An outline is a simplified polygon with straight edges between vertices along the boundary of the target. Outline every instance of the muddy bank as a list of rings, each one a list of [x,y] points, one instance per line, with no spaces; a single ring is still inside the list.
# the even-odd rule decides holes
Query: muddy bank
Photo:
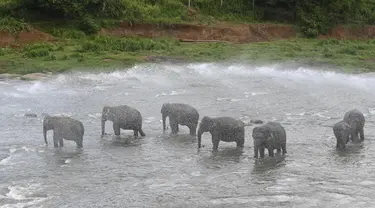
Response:
[[[36,29],[32,29],[28,31],[22,31],[17,34],[13,34],[5,31],[0,31],[0,47],[18,47],[29,44],[39,42],[52,41],[56,39],[51,35],[43,32]]]
[[[296,37],[296,32],[293,27],[288,25],[260,24],[219,24],[214,26],[206,25],[180,24],[164,24],[160,25],[150,24],[131,24],[127,22],[123,22],[119,27],[108,29],[102,29],[99,33],[103,35],[120,36],[139,36],[151,38],[156,37],[170,37],[185,41],[203,41],[205,40],[210,41],[214,40],[219,41],[223,41],[235,43],[243,43],[267,41],[285,39]]]
[[[260,42],[296,38],[298,33],[297,29],[293,25],[271,24],[237,24],[223,23],[212,25],[184,24],[131,24],[124,21],[118,27],[110,28],[102,28],[97,34],[120,37],[131,36],[138,36],[150,38],[159,37],[164,37],[175,38],[185,42],[213,41],[237,43],[243,43]],[[53,36],[33,28],[29,31],[23,31],[16,35],[3,31],[0,32],[0,47],[16,47],[31,43],[57,40]],[[319,36],[319,39],[335,38],[336,39],[366,39],[375,37],[375,26],[360,26],[356,27],[342,26],[338,26],[331,29],[328,34]]]
[[[128,36],[139,36],[151,38],[156,37],[169,37],[178,39],[185,42],[206,41],[218,41],[236,43],[245,43],[269,41],[296,38],[298,33],[297,29],[292,25],[270,24],[218,24],[213,26],[209,25],[179,24],[163,24],[159,25],[153,24],[131,24],[127,22],[123,22],[119,27],[108,29],[102,29],[98,34],[121,37]],[[331,29],[326,35],[320,35],[317,39],[325,39],[332,38],[345,40],[346,39],[364,39],[373,38],[375,35],[375,26],[363,26],[353,27],[340,25]]]

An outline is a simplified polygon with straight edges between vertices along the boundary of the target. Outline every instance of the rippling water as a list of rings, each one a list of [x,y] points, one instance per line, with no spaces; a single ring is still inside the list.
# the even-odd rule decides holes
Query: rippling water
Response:
[[[6,207],[289,207],[375,207],[373,197],[375,181],[374,166],[375,157],[374,148],[375,79],[373,75],[351,75],[305,68],[289,68],[284,65],[273,65],[258,67],[246,65],[208,63],[179,65],[155,64],[139,65],[129,70],[120,70],[108,73],[91,73],[85,72],[59,75],[48,80],[31,82],[14,80],[0,82],[0,189],[0,207]],[[220,142],[217,154],[212,152],[212,145],[209,132],[204,134],[202,140],[203,148],[198,152],[196,138],[189,136],[188,127],[180,127],[180,135],[172,136],[162,133],[160,107],[165,102],[182,102],[196,107],[201,116],[232,116],[247,122],[251,119],[281,122],[287,132],[287,156],[254,160],[251,133],[254,126],[246,127],[245,148],[238,150],[235,143]],[[116,141],[110,136],[100,139],[100,118],[103,105],[132,105],[142,113],[144,130],[147,136],[140,139],[131,139],[132,131],[122,131],[124,140]],[[53,115],[67,115],[82,121],[85,126],[84,150],[77,150],[74,142],[66,141],[64,149],[45,147],[42,135],[42,121],[44,112]],[[344,153],[336,152],[332,125],[341,119],[345,112],[354,108],[360,109],[366,116],[364,145],[350,145]],[[36,113],[38,118],[24,117],[24,113]],[[111,123],[107,122],[106,132],[113,134]],[[52,133],[48,132],[49,140],[52,143]]]

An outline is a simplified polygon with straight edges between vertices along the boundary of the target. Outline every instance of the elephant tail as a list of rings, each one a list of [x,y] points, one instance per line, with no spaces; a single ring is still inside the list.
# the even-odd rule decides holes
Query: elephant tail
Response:
[[[80,131],[82,138],[84,135],[84,130],[85,132],[84,126],[81,122],[80,124],[81,129],[81,133]]]
[[[144,136],[142,137],[146,136],[142,129],[139,129],[139,134],[140,132],[141,136]]]

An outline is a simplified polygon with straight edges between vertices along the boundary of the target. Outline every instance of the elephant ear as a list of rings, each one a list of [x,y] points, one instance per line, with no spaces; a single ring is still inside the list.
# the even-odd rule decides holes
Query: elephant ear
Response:
[[[269,132],[268,134],[267,141],[274,140],[274,136],[272,132]]]

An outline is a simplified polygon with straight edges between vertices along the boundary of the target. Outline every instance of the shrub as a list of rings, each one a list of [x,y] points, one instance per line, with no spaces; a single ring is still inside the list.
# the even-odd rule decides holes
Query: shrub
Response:
[[[25,31],[23,30],[29,31],[30,29],[29,25],[22,20],[18,20],[12,17],[8,16],[1,18],[0,19],[0,30],[6,31],[12,34],[15,34],[21,31]]]
[[[41,43],[37,44],[27,45],[23,50],[25,57],[33,58],[36,57],[46,57],[50,55],[50,52],[54,51],[61,50],[61,47],[55,46],[54,44],[46,43]]]
[[[85,37],[85,33],[83,31],[75,30],[77,29],[60,28],[53,28],[50,32],[53,36],[58,37],[70,39],[80,39]]]
[[[93,34],[97,33],[100,29],[100,26],[97,22],[96,23],[94,19],[89,16],[86,16],[82,18],[82,19],[79,23],[79,28],[84,32],[87,34]]]

